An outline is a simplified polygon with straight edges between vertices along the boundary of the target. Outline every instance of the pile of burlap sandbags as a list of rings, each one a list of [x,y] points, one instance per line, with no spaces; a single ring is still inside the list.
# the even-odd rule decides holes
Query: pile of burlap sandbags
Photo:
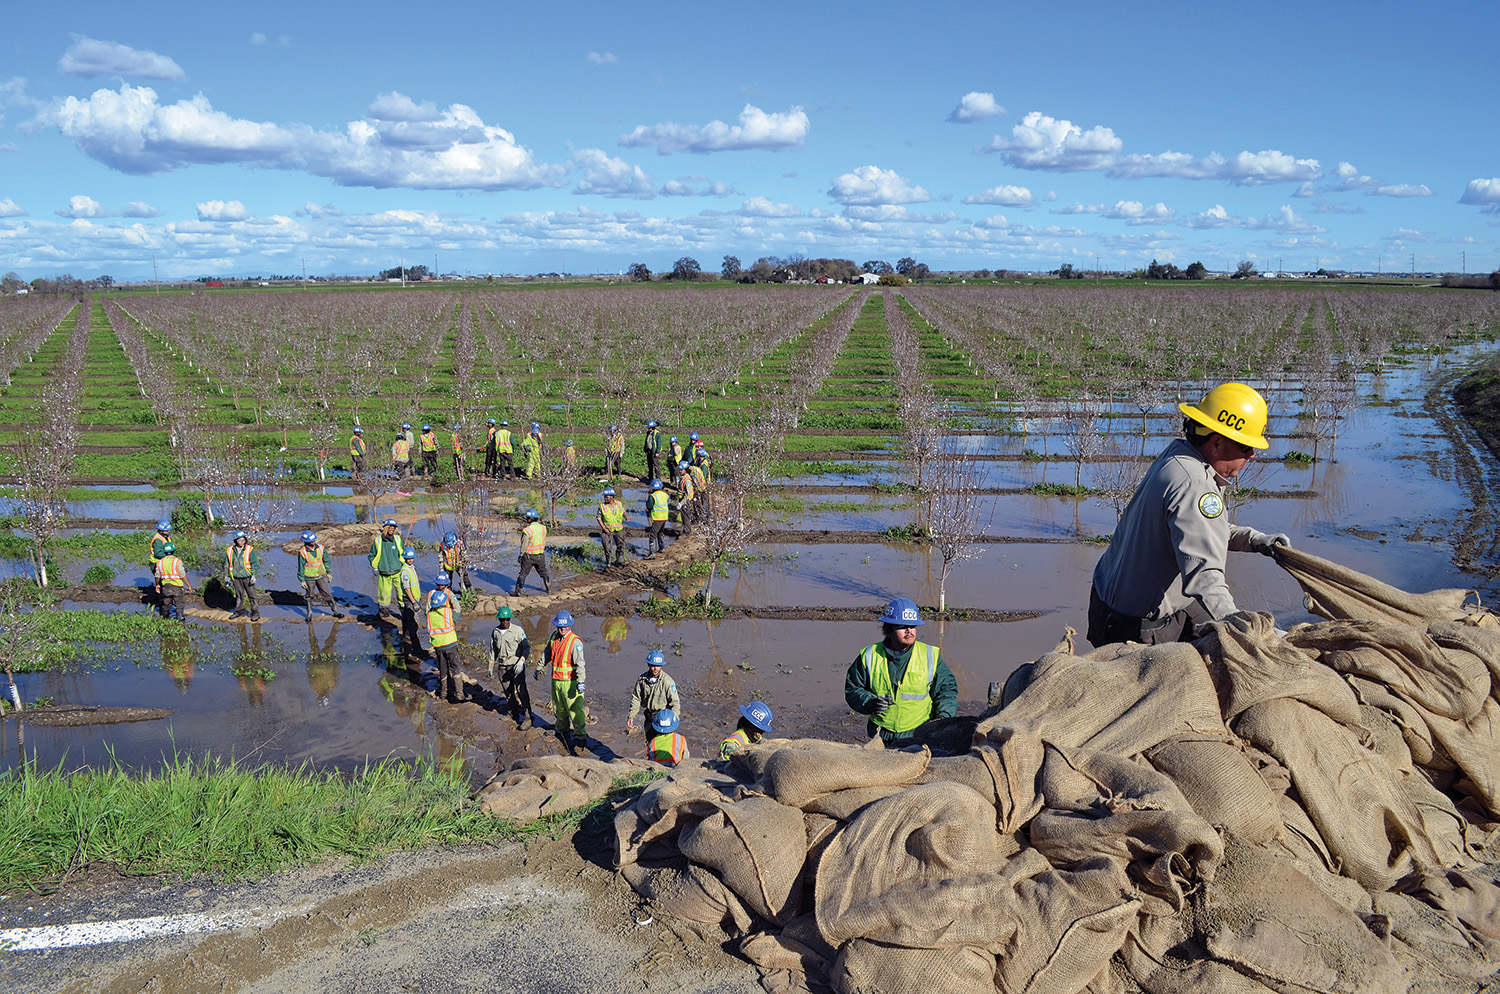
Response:
[[[896,993],[1109,991],[1196,992],[1473,990],[1500,968],[1500,889],[1483,853],[1500,808],[1500,629],[1488,614],[1464,612],[1462,591],[1412,596],[1298,553],[1282,563],[1297,577],[1315,573],[1320,606],[1355,617],[1278,632],[1267,615],[1242,614],[1215,625],[1195,645],[1110,646],[1086,656],[1056,651],[1034,662],[977,723],[968,752],[946,756],[819,741],[769,741],[736,754],[724,768],[684,767],[652,785],[615,819],[621,875],[662,914],[722,927],[763,971],[769,989]]]
[[[521,824],[529,823],[540,817],[578,807],[605,796],[615,778],[626,775],[634,769],[659,770],[660,765],[640,760],[623,759],[612,762],[563,756],[542,756],[518,760],[505,770],[490,778],[475,794],[483,812]]]

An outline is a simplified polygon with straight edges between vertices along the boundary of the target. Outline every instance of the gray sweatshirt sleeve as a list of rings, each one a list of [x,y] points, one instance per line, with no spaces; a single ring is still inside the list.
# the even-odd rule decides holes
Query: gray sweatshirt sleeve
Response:
[[[1225,582],[1225,568],[1231,532],[1223,499],[1217,489],[1206,484],[1193,486],[1192,481],[1173,481],[1166,494],[1165,513],[1181,576],[1183,593],[1199,603],[1205,612],[1214,619],[1222,619],[1238,610]]]

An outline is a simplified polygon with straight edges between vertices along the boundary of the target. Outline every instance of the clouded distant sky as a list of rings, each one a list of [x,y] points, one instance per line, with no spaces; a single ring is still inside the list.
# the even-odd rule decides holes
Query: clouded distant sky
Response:
[[[1490,270],[1500,267],[1500,133],[1493,110],[1500,83],[1492,3],[1154,3],[1138,9],[1114,3],[759,5],[267,3],[228,7],[165,1],[138,8],[111,2],[11,5],[0,42],[0,268],[26,276],[150,276],[153,254],[162,276],[365,273],[406,261],[464,273],[616,272],[639,260],[660,271],[685,254],[716,271],[724,254],[887,259],[911,256],[933,268],[1137,268],[1154,259],[1226,269],[1242,258],[1285,269]]]

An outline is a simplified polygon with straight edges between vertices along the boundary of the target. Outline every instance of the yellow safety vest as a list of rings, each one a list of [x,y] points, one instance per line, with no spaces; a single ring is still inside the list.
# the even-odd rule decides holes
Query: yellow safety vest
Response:
[[[690,474],[684,473],[679,476],[678,488],[681,492],[680,500],[685,501],[690,501],[694,499],[695,495],[695,489]]]
[[[439,543],[440,562],[445,569],[450,571],[458,568],[460,564],[462,540],[461,539],[452,547]]]
[[[241,569],[247,572],[251,571],[250,556],[254,546],[248,543],[242,550],[233,545],[226,548],[227,558],[232,575],[236,565]],[[236,563],[236,553],[240,553],[238,565]]]
[[[304,575],[309,578],[315,578],[323,576],[327,571],[324,562],[324,547],[320,545],[315,546],[315,555],[309,555],[308,547],[304,544],[299,550],[299,554],[305,562]]]
[[[425,432],[420,435],[421,451],[436,451],[437,447],[435,433],[431,432]]]
[[[509,429],[500,429],[496,436],[498,452],[512,452],[512,434]]]
[[[453,609],[450,604],[445,603],[441,608],[429,609],[427,621],[430,640],[433,647],[439,647],[456,643],[455,624]],[[434,623],[434,615],[438,619]]]
[[[366,444],[362,436],[358,435],[353,435],[350,440],[349,449],[351,456],[363,456],[366,451]]]
[[[694,464],[689,467],[690,476],[694,484],[696,489],[705,489],[707,485],[707,481],[703,471],[698,465]]]
[[[669,516],[669,498],[664,490],[651,491],[650,498],[650,521],[667,521]]]
[[[747,733],[742,729],[738,729],[722,741],[719,753],[719,760],[728,760],[732,754],[751,744]]]
[[[164,585],[183,586],[185,582],[185,568],[181,559],[174,555],[169,555],[158,561],[157,570],[160,584]]]
[[[462,454],[463,450],[460,434],[454,431],[451,435],[451,442],[452,450],[455,455]]]
[[[599,516],[606,530],[610,532],[617,532],[622,530],[625,516],[625,509],[622,502],[616,500],[600,504]]]
[[[624,434],[617,433],[610,438],[607,451],[611,454],[622,454],[624,449],[625,441]]]
[[[524,553],[531,555],[541,554],[545,548],[546,528],[541,522],[534,522],[523,528]]]
[[[673,732],[654,736],[651,741],[650,748],[650,759],[659,762],[673,764],[680,763],[687,755],[687,744],[685,738],[679,733]]]
[[[573,647],[581,640],[570,630],[559,638],[553,640],[550,647],[552,666],[552,680],[557,681],[570,681],[574,679],[574,666],[572,660]]]
[[[564,451],[564,460],[566,465],[571,466],[576,464],[577,453],[575,446],[567,446]]]
[[[421,594],[419,577],[416,568],[410,565],[405,565],[399,575],[399,585],[404,596],[411,606],[415,607],[421,600]]]
[[[398,462],[404,462],[409,460],[409,445],[404,438],[400,438],[392,444],[392,453],[393,461]]]
[[[891,698],[893,703],[883,715],[870,717],[875,726],[899,733],[904,733],[916,728],[931,717],[933,704],[930,694],[940,650],[918,640],[914,645],[908,665],[898,688],[892,688],[886,650],[882,642],[866,647],[861,656],[871,688],[876,695]]]
[[[165,554],[162,547],[170,540],[158,533],[152,537],[150,544],[150,561],[153,568]]]

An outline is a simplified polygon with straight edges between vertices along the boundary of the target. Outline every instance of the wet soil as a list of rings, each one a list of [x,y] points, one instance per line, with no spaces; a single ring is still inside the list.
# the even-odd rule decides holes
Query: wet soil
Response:
[[[64,705],[48,705],[28,707],[24,712],[6,711],[0,718],[12,720],[24,720],[33,725],[65,727],[74,727],[88,725],[105,725],[131,722],[154,721],[169,718],[173,712],[165,708],[152,708]]]

